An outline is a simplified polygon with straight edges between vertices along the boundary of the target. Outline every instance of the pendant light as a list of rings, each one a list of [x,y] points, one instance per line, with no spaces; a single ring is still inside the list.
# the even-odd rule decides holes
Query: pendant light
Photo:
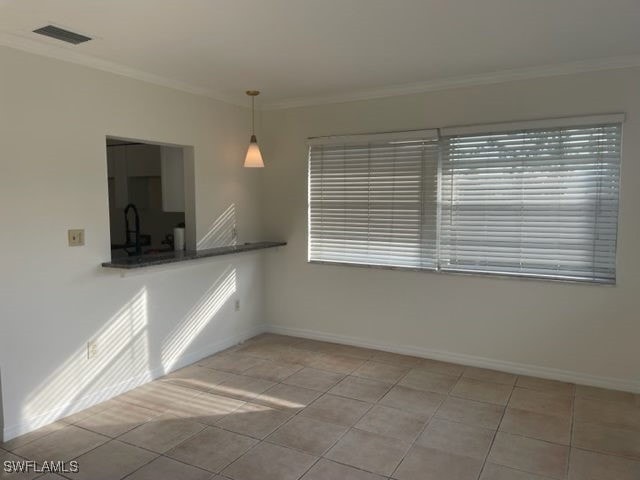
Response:
[[[250,142],[246,155],[244,163],[244,168],[263,168],[264,165],[261,153],[256,138],[254,126],[254,103],[255,97],[261,92],[257,91],[251,90],[246,92],[246,94],[251,97],[251,102],[252,126]]]

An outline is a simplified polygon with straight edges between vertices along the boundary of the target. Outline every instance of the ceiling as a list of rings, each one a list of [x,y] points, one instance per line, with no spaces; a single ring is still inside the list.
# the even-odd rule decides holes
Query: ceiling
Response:
[[[179,0],[0,0],[0,44],[7,45],[243,104],[245,89],[261,89],[261,105],[270,107],[319,103],[426,90],[441,87],[624,66],[640,66],[640,0]],[[93,41],[74,46],[34,34],[30,31],[49,23],[94,37]]]

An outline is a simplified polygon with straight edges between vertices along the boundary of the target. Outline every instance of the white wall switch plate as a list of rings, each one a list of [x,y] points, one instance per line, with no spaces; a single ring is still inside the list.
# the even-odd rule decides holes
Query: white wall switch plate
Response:
[[[72,229],[68,231],[68,240],[69,246],[83,246],[85,243],[85,236],[84,229]]]
[[[87,357],[89,360],[94,358],[97,356],[98,352],[98,348],[97,341],[95,340],[91,340],[87,342]]]

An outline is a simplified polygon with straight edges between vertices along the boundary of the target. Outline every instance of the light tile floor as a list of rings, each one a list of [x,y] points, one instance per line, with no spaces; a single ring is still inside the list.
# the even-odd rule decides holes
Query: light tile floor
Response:
[[[81,472],[63,477],[50,474],[41,479],[134,480],[208,480],[219,479],[248,480],[466,480],[640,480],[640,395],[558,382],[343,345],[265,334],[97,406],[0,445],[0,466],[7,460],[78,460]],[[31,479],[38,475],[0,474],[0,478]]]

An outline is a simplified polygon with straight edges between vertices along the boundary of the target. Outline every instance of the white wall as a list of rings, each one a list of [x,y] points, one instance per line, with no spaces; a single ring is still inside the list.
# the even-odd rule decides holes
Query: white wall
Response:
[[[265,160],[265,227],[269,237],[286,239],[290,244],[284,249],[267,253],[266,301],[268,322],[276,331],[352,341],[441,358],[624,389],[640,390],[640,316],[637,309],[640,290],[640,217],[638,213],[640,195],[640,69],[629,69],[524,81],[357,102],[265,112],[262,119],[267,133],[262,134]],[[624,130],[618,253],[618,284],[614,287],[564,283],[307,264],[307,151],[304,140],[311,136],[389,131],[624,111],[629,115]]]
[[[0,51],[0,269],[0,352],[5,438],[9,438],[84,406],[93,403],[185,362],[190,362],[259,330],[262,322],[262,253],[251,253],[168,267],[157,267],[121,278],[120,273],[100,268],[100,263],[110,259],[107,177],[105,135],[194,146],[195,158],[196,239],[206,248],[219,237],[207,233],[220,215],[236,218],[240,243],[259,239],[260,215],[257,211],[261,173],[242,169],[249,124],[248,110],[123,77],[2,47]],[[85,228],[86,246],[71,248],[67,246],[68,228]],[[86,360],[86,341],[98,338],[99,357]],[[241,299],[241,312],[234,312],[233,299]]]

